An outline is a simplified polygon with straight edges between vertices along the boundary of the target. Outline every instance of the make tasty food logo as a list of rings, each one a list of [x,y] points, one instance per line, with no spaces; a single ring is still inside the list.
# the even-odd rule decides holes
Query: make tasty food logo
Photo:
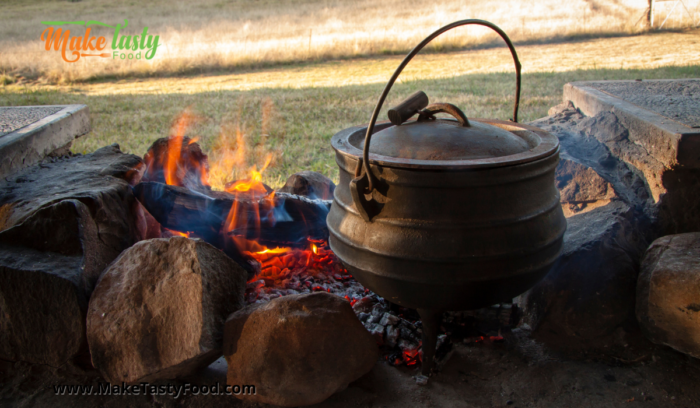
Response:
[[[123,24],[113,26],[97,21],[45,21],[41,23],[50,26],[41,33],[41,41],[45,42],[45,50],[50,51],[60,51],[63,60],[70,63],[76,62],[82,57],[94,57],[111,58],[115,60],[137,60],[144,59],[149,60],[155,57],[158,46],[159,36],[148,35],[148,27],[144,27],[140,35],[125,35],[120,32],[128,26],[128,21],[125,19]],[[110,44],[106,37],[93,35],[91,26],[111,28],[114,33]],[[70,28],[56,27],[68,25],[85,26],[85,32],[72,37]],[[106,49],[111,44],[111,50]]]

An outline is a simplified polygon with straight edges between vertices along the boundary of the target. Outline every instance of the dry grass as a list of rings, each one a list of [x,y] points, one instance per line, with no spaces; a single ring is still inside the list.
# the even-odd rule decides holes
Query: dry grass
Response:
[[[267,65],[275,63],[309,61],[405,52],[438,27],[461,18],[482,18],[498,24],[517,42],[524,43],[596,35],[630,34],[643,30],[643,24],[637,24],[648,3],[644,0],[570,0],[564,5],[558,0],[502,0],[497,2],[485,0],[448,0],[428,2],[413,0],[363,0],[350,2],[337,0],[276,0],[244,1],[202,0],[197,2],[164,0],[137,1],[86,0],[71,2],[64,0],[4,0],[0,20],[0,71],[5,73],[0,82],[12,82],[12,77],[19,75],[55,83],[76,81],[105,76],[147,76]],[[39,36],[43,28],[41,20],[97,20],[112,24],[129,19],[127,33],[136,34],[146,25],[152,34],[160,34],[161,47],[152,61],[114,61],[110,59],[83,58],[72,65],[62,61],[57,52],[44,52]],[[443,51],[494,42],[497,38],[486,29],[470,27],[454,30],[434,43],[432,51]],[[687,0],[692,19],[680,7],[675,10],[666,24],[668,28],[686,27],[700,21],[700,0]],[[661,22],[671,8],[660,2],[656,19]],[[110,29],[94,28],[93,32],[99,30],[111,39]]]
[[[330,143],[331,136],[342,129],[367,122],[381,89],[401,58],[397,56],[380,57],[299,65],[227,75],[119,80],[76,85],[13,85],[0,87],[0,105],[30,105],[75,103],[88,104],[94,131],[74,144],[74,152],[90,152],[109,143],[119,143],[124,151],[142,155],[155,139],[166,136],[173,120],[188,106],[201,117],[187,134],[199,137],[204,150],[211,153],[223,144],[236,148],[236,130],[242,131],[248,151],[245,166],[262,166],[267,151],[275,154],[272,166],[265,174],[265,182],[278,187],[289,174],[305,169],[318,171],[337,179],[337,169]],[[518,47],[524,70],[520,118],[523,123],[545,116],[550,107],[560,102],[563,84],[579,80],[700,77],[700,55],[696,53],[700,39],[697,30],[684,33],[662,33],[643,36],[597,39],[564,44],[543,44]],[[514,86],[512,62],[507,51],[502,48],[418,56],[394,88],[386,105],[390,105],[418,89],[424,90],[433,100],[456,103],[470,117],[508,118],[511,114]],[[222,175],[221,180],[239,178],[240,174]]]

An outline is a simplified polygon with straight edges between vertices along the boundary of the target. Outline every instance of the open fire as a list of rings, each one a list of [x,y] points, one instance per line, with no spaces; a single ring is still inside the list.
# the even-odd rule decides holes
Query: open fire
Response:
[[[238,180],[227,180],[222,191],[233,195],[233,203],[223,224],[222,233],[226,240],[225,245],[234,245],[241,254],[257,262],[255,273],[250,279],[247,294],[248,302],[254,302],[275,288],[289,289],[293,293],[303,287],[334,292],[333,285],[313,283],[317,280],[331,280],[336,283],[352,279],[329,249],[326,241],[309,237],[293,246],[278,246],[271,248],[249,237],[257,235],[263,223],[275,225],[276,219],[283,210],[279,207],[283,202],[275,200],[275,192],[262,182],[264,172],[272,163],[272,155],[268,153],[259,172],[256,165],[248,169],[246,178]],[[212,187],[209,179],[210,165],[215,166],[214,172],[231,174],[245,163],[245,140],[241,131],[236,130],[236,146],[232,149],[225,145],[223,151],[219,152],[220,159],[210,164],[206,155],[202,153],[197,143],[198,138],[189,139],[185,134],[197,117],[189,111],[184,111],[175,121],[165,147],[159,150],[150,149],[145,159],[147,167],[145,178],[161,178],[166,185],[186,187],[199,192]],[[191,231],[181,231],[165,228],[167,234],[196,238],[197,234]],[[254,200],[260,205],[246,206],[247,200]],[[266,301],[280,293],[271,293],[272,297],[265,297]]]

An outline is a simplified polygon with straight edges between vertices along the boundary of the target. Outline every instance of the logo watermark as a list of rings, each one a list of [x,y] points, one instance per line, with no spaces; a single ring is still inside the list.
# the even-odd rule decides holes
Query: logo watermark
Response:
[[[144,59],[149,60],[155,57],[159,40],[159,35],[152,35],[148,33],[148,27],[144,27],[140,35],[124,35],[119,33],[128,26],[128,20],[125,19],[123,24],[118,24],[114,26],[93,20],[87,21],[43,21],[42,24],[52,26],[45,29],[41,35],[41,41],[45,42],[45,50],[50,51],[52,47],[56,51],[61,51],[62,60],[71,63],[75,62],[84,57],[98,57],[125,60]],[[106,36],[93,36],[91,26],[98,26],[111,28],[113,32],[111,43],[108,43]],[[67,25],[86,26],[85,31],[82,35],[71,36],[71,29],[53,27]],[[107,46],[111,45],[111,52],[101,52],[108,51]]]
[[[256,389],[255,385],[222,385],[218,383],[211,385],[201,385],[186,383],[177,385],[171,384],[152,384],[145,382],[138,384],[131,384],[123,383],[120,385],[114,385],[110,383],[98,383],[97,386],[93,385],[53,385],[55,395],[109,396],[126,396],[145,395],[162,396],[169,395],[177,399],[181,396],[188,395],[256,395]]]

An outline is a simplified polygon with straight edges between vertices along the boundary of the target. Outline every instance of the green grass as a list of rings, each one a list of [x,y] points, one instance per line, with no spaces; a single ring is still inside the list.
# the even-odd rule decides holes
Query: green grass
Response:
[[[78,90],[66,91],[49,91],[17,86],[0,87],[0,105],[85,104],[89,106],[93,131],[73,144],[73,152],[88,153],[111,143],[118,143],[124,151],[142,156],[153,141],[167,135],[173,119],[188,106],[202,117],[187,134],[198,136],[205,151],[210,151],[217,142],[220,132],[232,137],[237,125],[246,134],[249,152],[248,165],[261,164],[262,152],[271,151],[276,155],[272,165],[265,175],[265,182],[278,186],[292,173],[303,170],[319,171],[337,181],[337,171],[330,140],[334,133],[351,126],[366,124],[384,84],[371,84],[337,87],[310,87],[298,89],[266,88],[247,91],[223,91],[192,93],[85,95]],[[453,78],[408,81],[396,85],[385,105],[385,109],[416,90],[424,90],[434,102],[441,101],[455,103],[469,116],[504,119],[511,118],[515,76],[511,73],[489,73],[458,76]],[[586,80],[643,79],[699,77],[700,65],[681,67],[665,67],[654,69],[604,69],[524,74],[520,121],[527,122],[547,115],[548,108],[561,102],[563,85],[568,82]],[[263,116],[263,104],[270,104],[274,107]]]

